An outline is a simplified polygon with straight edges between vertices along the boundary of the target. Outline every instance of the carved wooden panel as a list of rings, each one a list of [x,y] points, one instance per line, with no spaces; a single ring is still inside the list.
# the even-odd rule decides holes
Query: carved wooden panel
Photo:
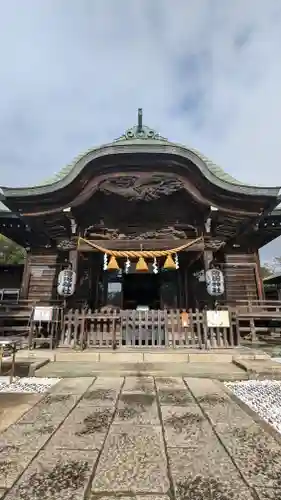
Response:
[[[81,233],[93,240],[98,239],[110,240],[113,239],[137,239],[141,240],[154,239],[184,239],[195,236],[203,229],[204,223],[204,213],[200,207],[192,201],[184,191],[180,191],[172,194],[148,201],[142,200],[133,200],[114,194],[109,195],[100,192],[80,210],[77,210],[76,215]]]
[[[170,194],[184,188],[182,181],[175,176],[162,174],[151,174],[147,171],[142,174],[116,176],[103,181],[99,185],[99,190],[106,193],[114,193],[132,200],[145,200],[147,201],[160,198],[161,196]]]

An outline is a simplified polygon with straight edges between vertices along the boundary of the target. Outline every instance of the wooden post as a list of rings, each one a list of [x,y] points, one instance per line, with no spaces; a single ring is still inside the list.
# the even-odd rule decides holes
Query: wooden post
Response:
[[[79,282],[78,271],[78,265],[79,253],[77,249],[78,248],[69,251],[69,262],[73,271],[75,272],[76,276],[76,287],[74,293],[74,297],[75,297],[77,290],[77,286]]]
[[[0,375],[2,375],[2,362],[4,349],[2,345],[0,348]]]
[[[77,276],[78,266],[78,250],[76,249],[69,251],[69,261],[72,267],[72,269],[76,274]]]
[[[12,348],[12,363],[11,370],[10,374],[9,383],[12,384],[15,372],[15,366],[16,348],[16,343],[13,343]]]
[[[29,284],[31,267],[31,256],[29,251],[27,251],[25,260],[21,286],[21,291],[20,295],[22,299],[27,299],[28,297]]]
[[[204,268],[205,272],[208,270],[213,259],[213,252],[205,249],[204,252],[203,256],[204,264]],[[214,304],[214,298],[212,298],[209,294],[208,296],[208,303],[207,305],[211,310]]]
[[[258,298],[260,300],[264,300],[265,298],[264,289],[262,280],[261,275],[261,270],[259,254],[257,250],[256,250],[254,254],[256,266],[255,267],[255,275],[257,284]]]

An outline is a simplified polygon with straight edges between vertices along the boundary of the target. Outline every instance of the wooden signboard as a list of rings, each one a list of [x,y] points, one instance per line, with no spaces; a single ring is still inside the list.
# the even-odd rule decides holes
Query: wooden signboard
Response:
[[[50,307],[38,306],[34,308],[33,321],[36,321],[41,323],[44,322],[51,322],[53,317],[53,307]]]
[[[209,310],[206,312],[207,320],[207,326],[210,328],[222,327],[223,328],[228,328],[230,327],[230,323],[229,312],[225,310],[215,311],[217,310]]]

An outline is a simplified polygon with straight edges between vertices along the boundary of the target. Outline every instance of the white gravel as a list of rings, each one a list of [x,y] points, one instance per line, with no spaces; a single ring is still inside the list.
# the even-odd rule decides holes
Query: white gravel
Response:
[[[263,419],[270,424],[281,434],[281,381],[271,380],[265,380],[261,381],[249,380],[251,381],[231,382],[225,383],[225,386],[235,394],[240,400],[246,404],[253,410]]]
[[[9,382],[9,377],[0,377],[0,393],[45,393],[61,379],[57,378],[46,378],[28,377],[18,378],[20,377],[15,378],[11,385]]]

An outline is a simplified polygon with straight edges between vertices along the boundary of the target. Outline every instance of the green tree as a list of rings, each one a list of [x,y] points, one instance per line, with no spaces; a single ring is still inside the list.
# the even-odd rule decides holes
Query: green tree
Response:
[[[269,264],[265,264],[261,266],[261,275],[262,279],[266,278],[272,275],[273,273],[273,271],[270,265]]]
[[[273,260],[273,268],[275,273],[280,272],[281,272],[281,257],[275,257]]]
[[[0,264],[23,264],[25,259],[26,254],[25,249],[20,246],[11,240],[0,234]]]

